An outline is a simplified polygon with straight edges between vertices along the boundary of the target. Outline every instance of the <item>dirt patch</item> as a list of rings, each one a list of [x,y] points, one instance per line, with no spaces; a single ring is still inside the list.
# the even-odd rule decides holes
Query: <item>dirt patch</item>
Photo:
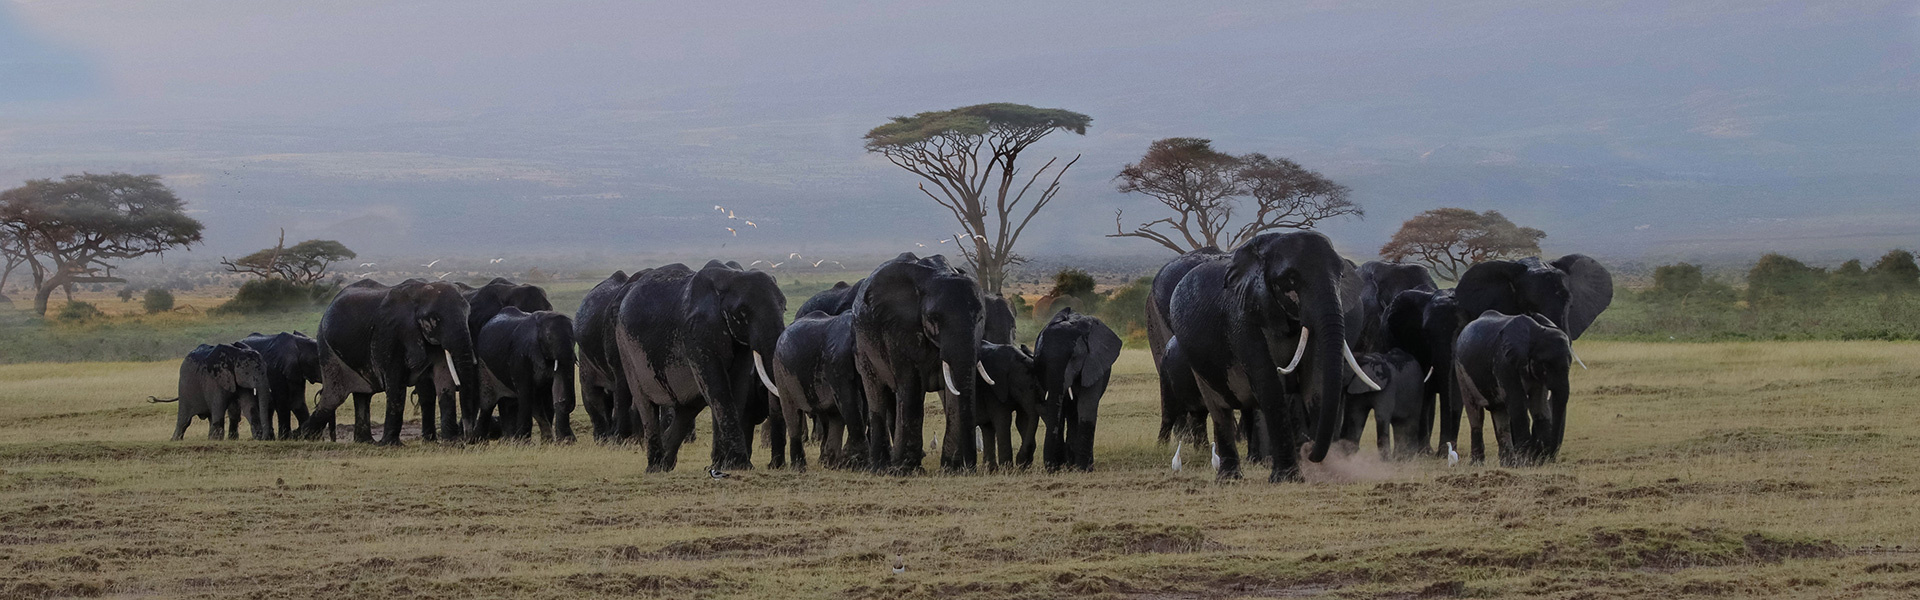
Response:
[[[669,544],[654,552],[656,557],[689,560],[706,560],[718,558],[744,558],[778,556],[795,556],[809,553],[823,548],[828,541],[847,532],[837,528],[819,532],[783,534],[763,534],[757,533],[699,538]]]
[[[1471,489],[1503,488],[1518,486],[1524,481],[1523,477],[1510,471],[1502,470],[1492,470],[1476,472],[1446,475],[1434,479],[1437,484],[1458,488]]]
[[[1077,552],[1088,553],[1108,552],[1125,554],[1146,553],[1182,553],[1220,548],[1220,544],[1210,541],[1199,528],[1189,525],[1144,525],[1128,523],[1106,524],[1080,522],[1071,528],[1071,549]]]
[[[607,572],[595,572],[571,575],[560,579],[561,587],[585,594],[609,596],[642,595],[658,597],[705,597],[716,591],[737,588],[738,583],[717,574],[699,577]]]

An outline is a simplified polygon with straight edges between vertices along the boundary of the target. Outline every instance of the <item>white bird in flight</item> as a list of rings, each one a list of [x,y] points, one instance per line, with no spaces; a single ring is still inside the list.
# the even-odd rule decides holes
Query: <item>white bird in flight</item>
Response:
[[[789,257],[790,261],[792,259],[800,258],[800,255],[796,253],[790,253]]]
[[[824,258],[821,260],[815,261],[812,263],[812,267],[817,268],[821,263],[826,262]]]
[[[498,264],[504,261],[504,258],[494,258],[489,260],[489,264]]]
[[[439,279],[444,279],[453,272],[446,272],[441,274],[436,278]]]
[[[951,240],[946,239],[942,239],[937,242],[941,244],[942,244],[946,243]]]
[[[737,218],[734,212],[730,210],[728,212],[728,219],[735,219]]]
[[[751,267],[762,263],[764,263],[768,261],[760,260],[756,260],[754,261],[747,266]]]
[[[723,211],[724,209],[719,205],[715,205],[714,204],[713,209],[717,211]]]
[[[925,247],[925,244],[923,243],[916,243],[916,246],[919,247]]]
[[[770,263],[769,266],[771,268],[777,268],[781,265],[784,264],[784,260],[783,262],[777,263]]]
[[[436,259],[428,264],[421,265],[426,268],[431,268],[443,259]]]
[[[359,266],[363,268],[375,266],[376,263],[370,262],[365,263],[361,263]]]
[[[366,272],[355,277],[358,279],[364,279],[369,277],[376,272]]]
[[[730,232],[733,236],[737,236],[737,232],[738,231],[733,228],[730,227],[725,229]]]

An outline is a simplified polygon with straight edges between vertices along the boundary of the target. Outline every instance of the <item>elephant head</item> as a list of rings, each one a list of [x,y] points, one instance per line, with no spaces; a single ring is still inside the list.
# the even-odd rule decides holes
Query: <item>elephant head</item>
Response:
[[[1549,460],[1557,454],[1566,419],[1565,407],[1570,391],[1569,378],[1573,355],[1570,335],[1555,326],[1543,315],[1530,313],[1523,317],[1501,315],[1488,311],[1483,318],[1490,316],[1506,320],[1507,324],[1499,330],[1492,355],[1496,377],[1518,378],[1502,388],[1522,391],[1530,396],[1524,400],[1526,406],[1551,406],[1552,424],[1550,428],[1535,427],[1522,448],[1526,460]],[[1546,397],[1531,397],[1537,391],[1545,391]],[[1527,410],[1510,406],[1508,410]]]
[[[778,395],[767,360],[774,355],[778,340],[785,328],[786,300],[773,277],[763,272],[742,270],[732,265],[711,261],[695,275],[688,289],[689,319],[696,323],[711,324],[732,346],[750,351],[757,377],[770,394]]]
[[[1386,314],[1397,296],[1403,292],[1411,290],[1430,292],[1437,290],[1437,286],[1426,268],[1422,265],[1369,261],[1360,266],[1359,271],[1362,287],[1360,302],[1364,320],[1360,337],[1361,352],[1384,352],[1394,344],[1386,321]],[[1355,307],[1347,307],[1350,311]]]
[[[534,285],[516,284],[504,278],[496,278],[480,288],[462,289],[463,295],[469,303],[469,315],[468,324],[470,331],[477,333],[488,321],[506,307],[515,307],[526,313],[541,311],[552,311],[553,307],[544,289]]]
[[[406,351],[406,363],[414,369],[431,368],[433,361],[444,361],[455,385],[463,397],[477,397],[478,367],[474,350],[474,331],[469,328],[470,307],[460,290],[450,283],[410,279],[389,289],[382,303],[380,312],[387,320],[383,325],[389,335],[397,335]]]
[[[1038,407],[1042,401],[1044,390],[1035,370],[1036,360],[1032,351],[1024,346],[1007,345],[984,341],[980,345],[978,356],[981,372],[992,374],[994,383],[989,386],[997,396],[1012,407]],[[976,374],[976,384],[988,385]]]
[[[1045,387],[1049,394],[1067,394],[1071,389],[1089,387],[1107,379],[1121,352],[1122,342],[1118,336],[1098,319],[1077,314],[1070,308],[1065,308],[1055,315],[1043,330],[1037,342],[1036,355],[1040,357]]]
[[[983,340],[998,344],[1012,344],[1017,332],[1016,318],[1009,302],[1002,294],[993,294],[983,298],[983,319],[984,323]]]
[[[215,345],[202,362],[202,367],[207,370],[210,377],[219,382],[222,390],[232,394],[244,388],[252,391],[256,397],[264,398],[270,395],[271,387],[263,359],[259,352],[243,345],[232,344]]]
[[[1534,257],[1517,261],[1497,260],[1476,264],[1462,276],[1456,288],[1461,314],[1468,320],[1490,309],[1510,316],[1537,312],[1573,339],[1578,338],[1610,304],[1613,294],[1611,274],[1598,261],[1583,255],[1571,254],[1545,264]]]
[[[1323,460],[1339,428],[1346,370],[1359,371],[1350,346],[1347,322],[1347,308],[1359,302],[1360,284],[1355,267],[1336,252],[1329,238],[1317,232],[1266,233],[1257,236],[1232,252],[1224,286],[1241,297],[1242,307],[1259,327],[1276,362],[1284,359],[1293,363],[1281,370],[1290,373],[1304,358],[1311,371],[1300,376],[1308,407],[1318,416],[1310,435],[1313,445],[1309,459],[1315,462]],[[1284,339],[1298,339],[1297,345],[1275,343]]]

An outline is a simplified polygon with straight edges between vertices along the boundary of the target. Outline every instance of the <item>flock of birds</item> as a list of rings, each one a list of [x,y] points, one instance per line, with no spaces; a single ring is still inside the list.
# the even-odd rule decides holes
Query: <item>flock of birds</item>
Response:
[[[362,273],[353,276],[353,279],[364,279],[372,276],[380,272],[376,270]],[[427,263],[418,266],[428,269],[432,269],[439,263],[446,259],[435,259]],[[378,262],[364,262],[357,264],[358,268],[372,268],[377,267]],[[457,271],[447,271],[439,273],[436,277],[436,280],[443,280]],[[498,265],[503,263],[506,259],[504,258],[493,258],[488,261],[488,265]]]

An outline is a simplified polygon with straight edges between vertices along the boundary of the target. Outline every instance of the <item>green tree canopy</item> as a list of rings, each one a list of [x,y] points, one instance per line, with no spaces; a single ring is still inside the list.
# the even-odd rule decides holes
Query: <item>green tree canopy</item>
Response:
[[[54,290],[78,283],[121,283],[125,280],[112,276],[113,261],[155,254],[201,241],[202,224],[184,213],[184,203],[156,175],[104,174],[87,173],[54,179],[29,180],[23,185],[0,193],[0,244],[12,245],[30,267],[37,290],[34,309],[44,316],[48,298]]]
[[[1422,213],[1408,220],[1379,251],[1385,260],[1404,262],[1410,260],[1420,262],[1448,280],[1456,279],[1469,267],[1483,261],[1531,256],[1540,254],[1539,241],[1547,236],[1542,230],[1516,225],[1497,211],[1491,210],[1482,213],[1460,208],[1437,208]]]
[[[891,162],[924,180],[918,189],[952,214],[962,229],[956,245],[974,269],[985,293],[1000,293],[1007,267],[1021,259],[1013,250],[1024,228],[1060,191],[1060,177],[1078,161],[1078,155],[1056,169],[1057,156],[1030,174],[1027,182],[1018,182],[1017,159],[1027,148],[1057,130],[1084,135],[1092,118],[1077,112],[1008,103],[990,103],[894,118],[864,135],[866,151],[883,155]],[[1028,196],[1039,178],[1051,171],[1053,179],[1034,196]]]
[[[1747,296],[1749,302],[1754,305],[1773,304],[1783,302],[1804,302],[1818,299],[1824,291],[1822,284],[1826,278],[1824,270],[1809,266],[1795,259],[1776,253],[1764,254],[1749,272]]]
[[[1878,259],[1866,272],[1868,278],[1880,291],[1897,292],[1907,292],[1920,290],[1920,264],[1916,264],[1915,256],[1906,250],[1896,249],[1890,251]]]
[[[1133,237],[1151,240],[1179,254],[1209,246],[1230,250],[1263,231],[1279,228],[1308,229],[1319,221],[1343,215],[1364,216],[1362,209],[1348,198],[1349,189],[1293,161],[1257,153],[1238,156],[1215,150],[1207,138],[1163,138],[1152,143],[1139,161],[1125,166],[1117,176],[1119,192],[1144,194],[1167,206],[1175,215],[1140,224],[1133,231],[1124,230],[1121,211],[1116,210],[1116,233],[1106,237]],[[1237,215],[1245,221],[1236,227],[1231,223]]]

